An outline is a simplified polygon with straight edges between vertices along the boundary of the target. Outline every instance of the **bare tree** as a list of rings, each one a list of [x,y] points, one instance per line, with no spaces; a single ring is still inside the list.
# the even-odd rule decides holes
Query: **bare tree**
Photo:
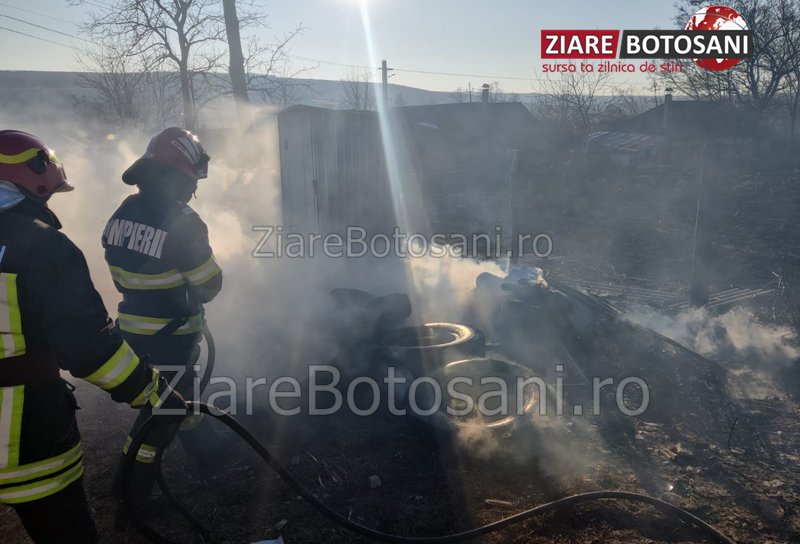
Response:
[[[798,115],[800,112],[800,66],[795,71],[788,75],[786,79],[786,98],[787,108],[789,115],[789,127],[788,131],[790,139],[795,140],[797,137],[797,129]]]
[[[267,86],[270,90],[268,96],[268,100],[273,104],[281,106],[287,106],[296,104],[307,94],[313,92],[313,88],[306,82],[296,77],[308,69],[293,70],[287,65],[283,65],[278,69],[273,70],[273,74],[269,78],[270,80]]]
[[[92,95],[79,98],[79,105],[112,122],[155,129],[180,123],[181,111],[178,74],[163,62],[153,63],[147,55],[131,55],[122,42],[110,39],[105,42],[82,51],[78,56],[78,61],[86,71],[78,76],[79,86],[90,91]]]
[[[220,70],[223,66],[225,31],[224,17],[218,0],[116,0],[108,11],[92,13],[87,27],[94,40],[119,39],[126,44],[131,55],[147,57],[153,63],[165,62],[178,73],[185,126],[191,129],[195,128],[197,121],[196,104],[198,93],[194,86],[194,77],[198,74],[204,74]],[[243,28],[263,23],[263,16],[250,11],[239,12],[239,25]]]
[[[504,101],[504,93],[502,87],[498,81],[493,81],[489,88],[489,103],[498,103]]]
[[[298,24],[293,30],[285,33],[271,42],[265,43],[256,38],[249,40],[247,46],[247,53],[245,59],[246,83],[248,91],[255,93],[264,102],[285,106],[295,103],[302,95],[310,90],[310,86],[306,83],[297,80],[299,75],[314,69],[318,65],[297,67],[290,61],[290,43],[307,30],[302,24]]]
[[[650,101],[648,97],[636,94],[632,89],[628,88],[616,87],[610,96],[605,107],[605,117],[604,122],[609,123],[634,117],[639,115],[650,109]]]
[[[295,69],[290,62],[288,44],[306,29],[301,24],[269,43],[263,43],[254,36],[246,40],[246,56],[241,50],[240,34],[249,28],[266,27],[266,16],[255,10],[254,0],[235,1],[203,0],[116,0],[109,11],[91,15],[87,28],[95,40],[104,41],[112,37],[123,42],[129,55],[146,58],[149,65],[159,65],[161,74],[176,73],[183,114],[183,124],[191,129],[196,127],[199,108],[225,95],[232,95],[240,101],[248,99],[248,91],[256,93],[263,101],[284,104],[292,103],[308,86],[295,81],[296,76],[312,67]],[[228,70],[225,65],[226,38],[231,40]],[[164,78],[150,77],[157,86],[167,82]],[[244,89],[242,89],[242,72],[244,72]]]
[[[458,103],[463,103],[468,102],[468,93],[462,87],[458,87],[449,93],[449,96],[453,102]]]
[[[361,69],[351,69],[345,74],[345,78],[342,82],[344,93],[344,104],[348,109],[360,111],[372,110],[375,109],[375,100],[373,88],[369,72],[366,67]]]
[[[182,115],[179,75],[163,63],[152,66],[145,74],[143,85],[144,89],[144,99],[147,103],[145,110],[144,120],[148,128],[157,129],[179,124]]]
[[[601,95],[608,94],[611,89],[609,82],[611,74],[592,72],[579,72],[551,76],[541,82],[543,94],[539,96],[535,106],[537,114],[541,117],[562,127],[578,137],[584,137],[594,131],[602,120],[603,102],[600,98]]]
[[[722,73],[705,70],[688,61],[682,63],[683,71],[663,74],[669,86],[692,98],[716,101],[733,101],[760,115],[774,107],[776,97],[784,90],[788,78],[800,67],[800,0],[776,0],[768,2],[761,0],[734,0],[726,4],[740,13],[753,33],[753,52],[751,57],[745,58],[733,68]],[[687,0],[680,5],[676,21],[682,27],[690,16],[702,5],[708,4],[705,0]]]
[[[506,93],[498,81],[494,81],[490,87],[489,102],[493,103],[516,102],[520,102],[521,99],[518,93],[514,92],[510,93]]]
[[[78,85],[93,92],[95,96],[85,99],[84,105],[117,122],[137,122],[141,120],[142,114],[141,94],[145,81],[147,67],[146,62],[140,57],[129,55],[124,44],[117,40],[108,38],[99,46],[84,49],[78,57],[78,62],[87,71],[78,75]]]

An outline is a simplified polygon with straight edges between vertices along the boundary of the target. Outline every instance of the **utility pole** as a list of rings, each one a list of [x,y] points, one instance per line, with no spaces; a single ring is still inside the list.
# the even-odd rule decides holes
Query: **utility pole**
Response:
[[[239,20],[236,11],[235,0],[223,0],[223,10],[226,28],[226,32],[229,51],[229,72],[232,84],[233,96],[237,103],[248,103],[248,99],[246,77],[244,67],[244,59],[241,45]]]
[[[468,84],[469,102],[472,103],[472,90],[471,83],[468,83]]]
[[[387,67],[387,61],[384,59],[381,64],[382,80],[382,98],[384,106],[384,110],[388,111],[389,106],[388,83],[388,72],[393,69]]]
[[[655,78],[652,82],[651,88],[653,91],[654,103],[654,107],[658,107],[659,104],[658,97],[659,86]]]
[[[709,229],[708,210],[710,196],[714,194],[710,181],[707,177],[711,174],[712,179],[719,166],[717,146],[709,147],[708,143],[704,143],[701,149],[701,165],[695,217],[694,234],[692,244],[690,283],[688,297],[690,306],[696,308],[705,306],[709,303],[710,292],[709,288],[710,278],[709,264],[711,259],[712,244]]]

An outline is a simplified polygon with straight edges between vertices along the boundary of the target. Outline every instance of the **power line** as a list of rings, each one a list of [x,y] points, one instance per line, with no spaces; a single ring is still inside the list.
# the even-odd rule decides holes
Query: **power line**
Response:
[[[374,66],[357,65],[324,60],[313,58],[301,56],[293,55],[286,55],[290,58],[298,60],[303,60],[312,62],[316,62],[322,64],[338,66],[350,68],[354,68],[370,70],[378,69],[377,65],[373,67]]]
[[[447,76],[452,77],[470,77],[497,80],[535,81],[540,82],[541,78],[524,78],[509,76],[502,76],[479,74],[471,74],[429,71],[406,69],[393,68],[393,70],[400,72]],[[377,68],[364,65],[356,65],[301,56],[290,55],[291,58],[335,66],[372,70]],[[81,50],[73,46],[5,27],[0,26],[0,30],[4,30],[24,36],[75,50],[80,52]],[[76,39],[89,43],[95,43],[88,40],[58,31],[1,14],[0,17],[5,17],[22,22],[72,38]]]
[[[541,82],[543,78],[537,77],[529,78],[480,74],[457,73],[395,68],[394,71],[399,72],[455,77],[467,77],[494,80],[506,80],[535,82]],[[328,65],[359,69],[373,70],[380,68],[373,66],[357,65],[295,55],[287,55],[291,58]],[[22,19],[6,15],[0,13],[0,16],[74,39],[93,44],[92,41]],[[99,0],[83,0],[86,4],[103,9],[110,10],[114,7]],[[14,7],[0,1],[0,5],[17,9],[41,16],[58,20],[57,18],[30,10]],[[13,32],[49,42],[49,40],[9,29],[5,29]],[[50,42],[59,45],[65,46],[67,45],[57,42]],[[66,46],[75,49],[71,46]]]
[[[395,68],[392,70],[400,72],[447,76],[450,77],[466,77],[479,78],[493,80],[511,80],[533,82],[541,82],[542,78],[538,77],[528,78],[509,76],[505,76],[478,74],[457,73]],[[304,60],[321,64],[361,69],[372,70],[381,69],[375,66],[358,65],[343,63],[308,57],[293,55],[287,55],[291,58],[298,60]]]
[[[72,49],[76,51],[80,51],[81,50],[73,46],[51,40],[16,30],[1,26],[0,25],[0,30],[5,30],[17,34],[36,39],[42,41],[68,48]]]
[[[41,25],[19,18],[3,14],[0,14],[0,17],[2,17],[35,27],[41,29],[74,39],[82,41],[88,43],[92,44],[94,43],[83,38]]]
[[[84,3],[98,8],[110,11],[112,11],[115,9],[113,5],[109,4],[101,3],[97,1],[84,0]]]
[[[0,2],[0,6],[17,10],[31,14],[50,19],[61,22],[68,22],[76,27],[79,26],[77,23],[70,21],[65,21],[64,19],[43,13],[28,9],[16,6],[2,2]]]
[[[408,69],[394,68],[395,71],[400,72],[447,76],[480,78],[484,79],[499,80],[507,80],[526,81],[530,82],[534,81],[541,82],[542,78],[526,78],[510,76],[503,76],[479,74],[453,73],[447,72],[440,72]]]
[[[527,78],[512,76],[505,76],[431,71],[399,68],[395,68],[394,71],[399,72],[455,77],[466,77],[493,80],[507,80],[533,82],[541,82],[542,78],[537,77]],[[358,65],[295,55],[287,55],[291,58],[328,65],[350,68],[372,70],[377,68],[372,66]],[[92,41],[22,19],[0,13],[0,16],[74,39],[87,43],[94,44]],[[78,50],[72,46],[28,34],[3,27],[3,29],[36,39]],[[111,9],[111,6],[101,4],[95,1],[86,0],[85,3],[103,9]],[[31,13],[43,16],[49,16],[28,10],[23,10]],[[11,7],[4,3],[0,1],[0,5]]]

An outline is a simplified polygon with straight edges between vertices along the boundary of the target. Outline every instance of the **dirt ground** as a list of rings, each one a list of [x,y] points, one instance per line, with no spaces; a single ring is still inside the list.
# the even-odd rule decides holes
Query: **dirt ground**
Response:
[[[775,398],[741,399],[738,406],[746,415],[730,433],[735,413],[714,425],[717,431],[700,435],[678,416],[673,422],[636,420],[631,427],[599,419],[589,422],[596,440],[588,440],[566,423],[585,462],[574,474],[553,478],[546,466],[501,454],[482,459],[462,452],[458,442],[432,432],[427,426],[408,418],[350,416],[280,421],[254,416],[243,419],[306,486],[340,513],[376,529],[412,536],[431,536],[467,529],[568,494],[600,489],[617,489],[648,493],[692,511],[739,542],[796,542],[800,529],[798,459],[800,440],[797,406]],[[219,542],[242,543],[275,536],[280,525],[286,543],[341,542],[367,542],[332,525],[282,484],[251,452],[222,431],[225,447],[213,469],[202,472],[177,444],[167,453],[166,474],[180,500],[208,525]],[[683,543],[704,541],[701,533],[646,506],[633,503],[591,503],[540,517],[477,541],[481,542],[628,543],[660,542]],[[86,386],[78,390],[86,408],[80,412],[86,454],[86,485],[103,542],[146,543],[133,529],[119,534],[112,529],[114,509],[109,487],[120,446],[133,412],[114,405]],[[152,525],[177,542],[201,542],[163,501],[149,515]],[[6,543],[29,542],[10,512],[0,513],[0,527]],[[485,503],[488,498],[510,503],[500,507]],[[370,476],[379,476],[381,486],[371,489]],[[512,435],[507,443],[518,448]]]

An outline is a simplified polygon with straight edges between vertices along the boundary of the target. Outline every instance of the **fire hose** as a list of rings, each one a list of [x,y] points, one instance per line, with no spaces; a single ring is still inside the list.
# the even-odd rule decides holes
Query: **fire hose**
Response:
[[[206,348],[207,354],[205,366],[202,377],[199,382],[199,391],[203,392],[209,384],[213,373],[215,361],[216,352],[214,339],[210,329],[204,319],[203,332],[203,336],[206,341]]]
[[[251,447],[281,479],[289,487],[314,508],[340,527],[379,542],[402,544],[441,544],[461,542],[494,532],[542,514],[582,503],[599,500],[619,500],[646,503],[699,529],[716,542],[726,544],[735,544],[735,542],[715,528],[690,512],[664,501],[645,495],[631,492],[610,490],[589,492],[569,496],[534,507],[494,522],[469,530],[448,535],[429,537],[409,537],[381,532],[355,522],[337,512],[314,495],[299,481],[248,431],[232,416],[210,405],[200,402],[187,402],[187,413],[202,413],[219,421],[228,427]],[[147,524],[142,518],[134,503],[132,493],[131,478],[137,453],[149,432],[162,416],[151,416],[132,438],[123,468],[122,479],[123,501],[133,523],[141,534],[155,544],[175,544]],[[161,470],[162,449],[155,458],[157,482],[165,497],[192,526],[201,534],[206,542],[214,542],[208,530],[184,507],[175,499],[165,482]]]

